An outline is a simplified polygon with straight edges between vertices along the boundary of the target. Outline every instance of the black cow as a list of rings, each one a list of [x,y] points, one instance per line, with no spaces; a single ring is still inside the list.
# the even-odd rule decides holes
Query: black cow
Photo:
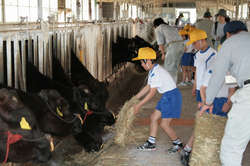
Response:
[[[102,144],[102,132],[105,126],[108,125],[112,125],[115,123],[115,119],[112,114],[108,111],[104,113],[101,113],[95,112],[87,117],[83,125],[83,131],[82,133],[74,134],[75,139],[83,146],[86,151],[90,152],[95,151],[99,151]],[[66,75],[60,63],[57,59],[58,58],[53,58],[53,80],[57,81],[65,85],[70,85],[72,84]],[[81,82],[87,83],[93,77],[82,64],[75,55],[74,53],[73,55],[74,63],[72,63],[72,66],[78,67],[78,71],[82,71],[84,72],[79,72],[77,76],[81,78],[78,84],[82,86]],[[98,94],[101,99],[105,94],[106,86],[102,90],[102,96],[100,92]],[[99,86],[93,85],[92,90],[95,88],[94,92],[98,90]],[[105,85],[104,84],[98,81],[98,83],[96,80],[96,84],[103,85]],[[83,74],[85,73],[88,79],[86,81],[86,79]],[[85,81],[81,80],[85,78]],[[92,141],[95,140],[95,142]]]
[[[0,94],[0,162],[11,162],[21,163],[26,162],[31,160],[38,163],[47,162],[52,156],[50,144],[49,142],[41,131],[36,123],[35,118],[29,108],[25,106],[21,103],[15,90],[0,89]],[[13,139],[10,140],[9,151],[7,154],[7,144],[8,135],[15,134],[17,135],[13,135]],[[7,155],[7,161],[5,161],[6,155]]]
[[[99,139],[94,139],[91,133],[93,131],[95,132],[94,136],[95,135],[101,136],[101,132],[98,133],[94,131],[102,131],[104,128],[97,128],[100,124],[111,125],[115,123],[115,120],[112,114],[108,111],[105,108],[99,101],[90,91],[85,85],[79,85],[77,88],[78,92],[74,95],[72,88],[65,86],[58,82],[52,80],[46,76],[42,75],[35,66],[34,66],[29,62],[27,62],[27,90],[30,92],[36,92],[46,88],[55,89],[64,97],[69,101],[71,108],[72,112],[81,114],[82,119],[84,119],[83,128],[85,129],[83,133],[75,135],[77,141],[85,147],[89,147],[85,150],[89,152],[93,150],[99,150],[101,145]],[[90,115],[87,114],[87,110],[84,109],[85,105],[89,107],[87,109],[94,112]],[[97,120],[87,120],[93,116],[98,116],[98,118],[93,118]],[[89,139],[89,141],[84,141],[85,137]],[[86,120],[85,117],[85,115],[87,115]],[[89,133],[84,132],[89,131]]]
[[[24,104],[34,112],[38,126],[43,132],[62,137],[64,137],[72,133],[75,134],[80,133],[82,132],[82,128],[81,121],[77,116],[70,111],[68,101],[64,98],[62,97],[58,91],[49,89],[45,89],[37,95],[32,93],[27,93],[20,90],[16,90],[19,97],[22,103]],[[12,89],[14,88],[8,86],[1,83],[0,84],[0,89],[3,88]]]
[[[73,51],[72,49],[71,51],[71,81],[77,86],[83,84],[87,85],[90,89],[91,92],[99,99],[100,99],[101,104],[105,106],[107,101],[109,97],[109,92],[107,88],[108,85],[107,82],[101,82],[94,78],[91,74],[81,62],[77,57]]]
[[[139,61],[132,61],[132,58],[134,58],[138,56],[138,52],[140,48],[144,47],[148,47],[154,49],[155,51],[159,48],[156,48],[137,35],[136,34],[135,38],[130,39],[124,38],[118,36],[118,44],[112,43],[112,67],[113,67],[117,64],[121,63],[122,62],[131,62],[135,63],[140,64]]]

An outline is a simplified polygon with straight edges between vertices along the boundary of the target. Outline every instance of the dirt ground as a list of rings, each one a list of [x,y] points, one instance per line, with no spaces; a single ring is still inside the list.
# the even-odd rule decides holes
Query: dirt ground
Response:
[[[172,147],[172,142],[164,132],[159,128],[156,140],[157,146],[157,150],[152,152],[144,152],[136,150],[136,146],[143,144],[148,139],[149,129],[149,119],[151,114],[154,110],[159,99],[161,96],[158,92],[151,101],[145,104],[143,111],[137,115],[137,119],[132,130],[141,130],[143,133],[140,138],[124,147],[120,147],[113,143],[108,146],[100,153],[90,155],[94,159],[88,160],[84,160],[84,157],[88,156],[75,140],[71,135],[65,138],[56,138],[56,144],[55,142],[56,150],[52,153],[54,153],[52,160],[44,164],[35,164],[41,166],[46,166],[50,165],[54,166],[69,165],[71,166],[76,165],[111,166],[115,165],[124,166],[130,165],[131,166],[159,166],[157,165],[176,166],[181,165],[178,154],[170,155],[165,153],[166,150]],[[125,70],[121,72],[119,77],[109,86],[110,98],[107,104],[107,108],[114,111],[117,114],[124,103],[137,93],[146,82],[148,72],[147,74],[140,66],[135,66],[132,64],[128,64]],[[182,111],[180,120],[177,119],[173,119],[172,127],[176,132],[182,142],[186,143],[193,132],[196,109],[197,105],[195,99],[191,94],[192,86],[188,86],[186,87],[179,87],[183,98]],[[244,154],[243,165],[250,165],[250,147],[248,146]],[[182,74],[183,73],[179,72],[178,79],[178,83],[181,82]],[[22,164],[22,166],[35,165],[32,161],[28,163]]]

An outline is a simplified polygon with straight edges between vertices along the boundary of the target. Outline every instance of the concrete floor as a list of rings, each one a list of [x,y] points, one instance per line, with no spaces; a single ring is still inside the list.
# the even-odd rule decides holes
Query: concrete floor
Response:
[[[163,165],[172,166],[176,166],[181,165],[178,154],[172,155],[165,153],[166,150],[172,147],[172,143],[169,137],[159,128],[158,134],[156,140],[157,146],[157,150],[152,152],[144,152],[136,150],[136,146],[143,144],[148,138],[146,135],[144,140],[140,142],[128,145],[126,148],[121,148],[116,145],[113,145],[109,147],[114,149],[117,153],[121,153],[123,157],[119,160],[115,160],[111,165],[125,165],[140,166],[144,165],[153,166]],[[195,99],[192,95],[192,86],[185,87],[179,87],[183,98],[181,117],[179,121],[173,118],[173,121],[178,121],[171,126],[173,127],[182,142],[187,143],[194,129],[193,123],[187,123],[187,125],[180,122],[187,121],[194,121],[195,117],[195,114],[197,110],[197,104]],[[161,94],[157,93],[149,102],[144,105],[144,110],[138,114],[138,121],[142,120],[143,121],[147,121],[144,126],[140,125],[135,125],[136,128],[149,127],[149,119],[151,114],[154,110],[158,101],[160,100]],[[242,165],[246,165],[250,166],[250,146],[248,146],[244,155]],[[100,166],[105,165],[105,158],[100,158],[100,160],[93,165]],[[178,79],[178,84],[182,79],[182,74],[183,73],[179,72]],[[109,160],[113,160],[107,157],[105,157]]]

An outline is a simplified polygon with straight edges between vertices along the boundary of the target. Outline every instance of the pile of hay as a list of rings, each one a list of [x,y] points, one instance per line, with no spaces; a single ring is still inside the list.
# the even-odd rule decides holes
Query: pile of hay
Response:
[[[133,142],[134,140],[135,135],[139,135],[135,133],[134,133],[132,129],[131,129],[133,124],[132,124],[135,118],[134,113],[134,109],[132,106],[137,104],[141,101],[134,97],[127,101],[120,111],[118,115],[118,120],[115,127],[116,135],[114,140],[116,144],[123,147],[129,142]],[[141,107],[140,112],[142,109]]]
[[[194,144],[190,161],[190,165],[195,166],[207,165],[216,166],[220,166],[221,165],[220,158],[220,151],[221,141],[223,137],[224,133],[225,126],[227,121],[227,118],[216,115],[209,114],[207,113],[203,113],[202,117],[198,117],[199,112],[198,112],[196,117],[196,121],[194,133],[195,138],[194,140]]]

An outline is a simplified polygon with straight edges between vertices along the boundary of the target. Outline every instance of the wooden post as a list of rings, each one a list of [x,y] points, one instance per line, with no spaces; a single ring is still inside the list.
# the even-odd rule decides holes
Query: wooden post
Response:
[[[3,49],[3,37],[0,37],[0,82],[3,83],[4,83],[4,64]]]

